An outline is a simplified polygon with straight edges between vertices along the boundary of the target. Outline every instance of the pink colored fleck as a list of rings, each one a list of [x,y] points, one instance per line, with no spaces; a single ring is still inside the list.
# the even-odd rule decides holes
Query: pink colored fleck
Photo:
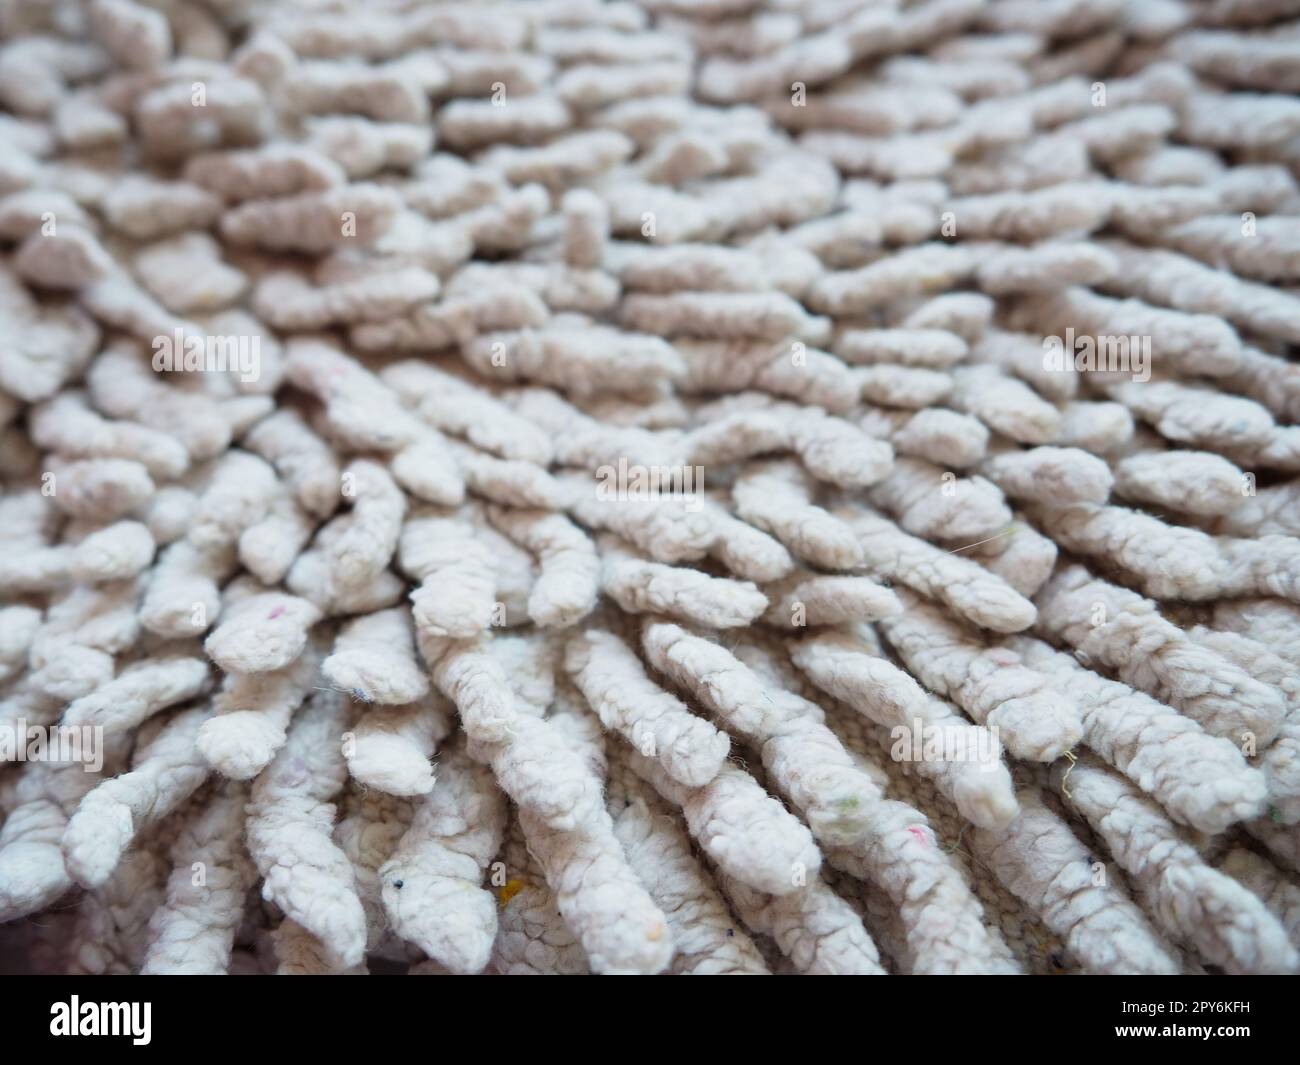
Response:
[[[282,604],[274,608],[268,616],[268,619],[272,620],[277,618],[285,613],[286,609]]]
[[[912,826],[907,830],[911,835],[921,843],[928,846],[930,842],[929,836],[921,826]]]

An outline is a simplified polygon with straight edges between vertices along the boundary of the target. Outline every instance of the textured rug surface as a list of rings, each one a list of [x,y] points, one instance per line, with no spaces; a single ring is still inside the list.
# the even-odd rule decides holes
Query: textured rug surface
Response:
[[[1300,965],[1300,427],[1300,4],[1293,0],[524,0],[499,4],[214,0],[3,0],[0,25],[0,971],[97,973],[1279,973]]]

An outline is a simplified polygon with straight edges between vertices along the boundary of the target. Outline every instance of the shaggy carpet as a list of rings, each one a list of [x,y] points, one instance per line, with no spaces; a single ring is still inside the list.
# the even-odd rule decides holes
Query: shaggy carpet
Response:
[[[1252,973],[1296,971],[1300,904],[1300,368],[1300,3],[1290,0],[521,0],[487,4],[311,0],[4,0],[0,24],[0,953],[6,971],[102,973]]]

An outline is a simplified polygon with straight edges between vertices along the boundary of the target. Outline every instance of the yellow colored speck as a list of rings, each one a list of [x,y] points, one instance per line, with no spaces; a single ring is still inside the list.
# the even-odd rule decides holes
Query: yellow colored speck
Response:
[[[499,905],[502,909],[509,903],[511,899],[527,886],[525,881],[516,878],[510,880],[498,890],[498,896]]]

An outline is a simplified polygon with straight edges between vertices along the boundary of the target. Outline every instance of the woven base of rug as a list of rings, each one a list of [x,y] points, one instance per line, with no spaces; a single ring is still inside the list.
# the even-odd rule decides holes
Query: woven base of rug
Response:
[[[77,973],[832,974],[1295,972],[1300,963],[1300,427],[1300,2],[1285,0],[530,0],[477,4],[377,0],[6,0],[0,27],[0,971]]]

